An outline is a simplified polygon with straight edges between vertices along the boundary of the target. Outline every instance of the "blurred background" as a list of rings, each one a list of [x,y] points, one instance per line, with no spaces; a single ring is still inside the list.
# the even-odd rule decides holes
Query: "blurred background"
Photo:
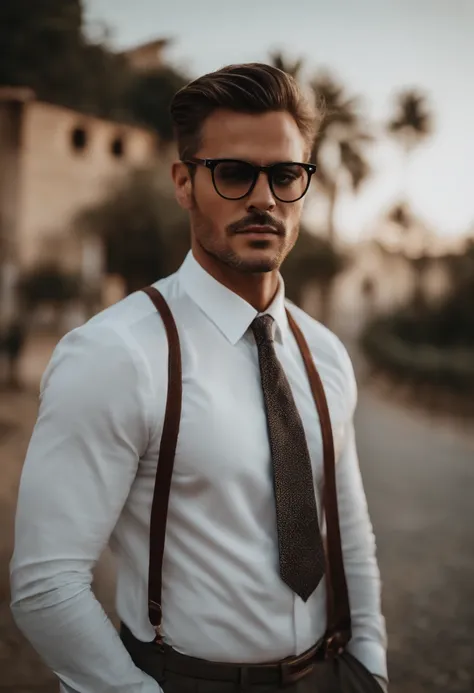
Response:
[[[283,270],[289,297],[336,332],[346,344],[355,363],[360,392],[356,423],[361,464],[377,539],[389,640],[389,663],[392,693],[465,693],[474,691],[474,524],[471,519],[474,482],[474,236],[474,5],[471,0],[332,1],[309,0],[165,2],[150,0],[0,0],[0,692],[55,692],[58,685],[14,626],[9,613],[8,564],[12,552],[14,511],[22,463],[36,416],[40,378],[58,338],[113,302],[177,269],[189,247],[187,217],[174,202],[168,169],[175,153],[167,107],[174,92],[192,78],[232,62],[267,61],[293,74],[310,93],[327,104],[327,116],[312,154],[319,172],[307,199],[300,239]],[[114,560],[107,551],[96,570],[95,592],[113,619]]]

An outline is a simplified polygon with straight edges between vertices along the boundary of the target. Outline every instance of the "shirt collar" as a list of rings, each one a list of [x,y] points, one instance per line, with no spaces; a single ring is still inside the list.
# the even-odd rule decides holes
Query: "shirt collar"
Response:
[[[253,321],[259,314],[257,310],[235,293],[220,283],[205,270],[196,260],[190,250],[178,272],[180,283],[188,295],[226,337],[231,344],[235,345],[245,334]],[[288,322],[285,307],[285,293],[283,280],[280,274],[278,291],[272,303],[264,313],[273,316],[275,323],[275,340],[282,343],[288,328]]]

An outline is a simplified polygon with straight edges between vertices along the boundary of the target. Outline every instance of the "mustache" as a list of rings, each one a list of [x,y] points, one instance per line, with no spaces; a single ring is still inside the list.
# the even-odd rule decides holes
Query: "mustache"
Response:
[[[252,212],[240,220],[229,225],[227,228],[228,233],[232,235],[244,232],[247,228],[255,225],[260,226],[268,226],[273,228],[278,235],[285,235],[285,225],[267,212]]]

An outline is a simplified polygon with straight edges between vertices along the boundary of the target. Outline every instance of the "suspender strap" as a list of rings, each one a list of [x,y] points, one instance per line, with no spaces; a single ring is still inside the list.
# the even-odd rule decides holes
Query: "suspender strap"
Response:
[[[180,423],[182,398],[182,370],[179,337],[175,321],[167,303],[159,291],[153,287],[147,287],[144,291],[149,297],[160,314],[166,330],[168,342],[168,386],[166,408],[158,461],[150,523],[149,599],[149,618],[157,634],[157,642],[162,642],[161,623],[162,571],[170,488]],[[309,380],[313,397],[319,416],[322,435],[324,480],[323,505],[326,519],[327,535],[326,557],[327,573],[327,602],[328,624],[326,635],[328,657],[343,650],[351,636],[351,621],[349,600],[342,553],[336,484],[334,445],[329,411],[323,385],[304,335],[289,311],[287,310],[288,321],[301,353]]]
[[[330,415],[323,385],[304,335],[289,311],[286,310],[288,321],[301,353],[305,366],[314,400],[319,416],[322,437],[324,481],[323,504],[326,520],[327,540],[326,544],[327,596],[327,608],[328,620],[326,636],[328,649],[336,653],[348,643],[351,637],[351,620],[349,599],[342,552],[337,496],[335,454]]]
[[[161,632],[162,612],[161,604],[162,582],[162,571],[167,519],[171,482],[180,424],[182,400],[182,374],[181,353],[178,333],[175,321],[167,303],[160,292],[153,287],[148,287],[144,290],[150,298],[161,316],[166,331],[168,344],[168,382],[166,406],[157,467],[150,521],[150,556],[149,565],[148,600],[149,618],[156,631],[158,641],[162,636]]]

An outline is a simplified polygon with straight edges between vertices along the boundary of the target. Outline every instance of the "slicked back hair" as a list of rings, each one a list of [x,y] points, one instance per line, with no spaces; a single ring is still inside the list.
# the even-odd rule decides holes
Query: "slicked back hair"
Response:
[[[311,150],[322,116],[311,103],[293,77],[281,70],[270,65],[258,63],[251,63],[228,66],[200,77],[178,91],[173,98],[170,109],[180,160],[191,159],[201,147],[201,135],[204,122],[214,112],[221,109],[250,114],[261,114],[274,111],[287,112],[293,117],[307,145],[308,155]]]

